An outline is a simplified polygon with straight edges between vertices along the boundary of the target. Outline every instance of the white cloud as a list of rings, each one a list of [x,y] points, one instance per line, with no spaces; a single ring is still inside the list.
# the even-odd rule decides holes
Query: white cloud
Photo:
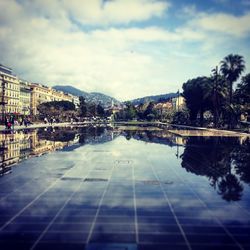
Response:
[[[23,0],[22,4],[28,13],[31,15],[45,16],[51,19],[56,19],[64,17],[69,17],[83,25],[93,25],[102,26],[112,24],[127,24],[131,22],[138,22],[147,20],[153,17],[162,17],[170,5],[168,1],[142,0],[110,0],[106,1],[100,0],[70,0],[72,1],[64,0]]]
[[[198,17],[192,20],[190,23],[191,26],[202,29],[208,31],[217,32],[226,34],[239,37],[243,37],[249,35],[250,33],[250,25],[249,27],[250,19],[250,12],[248,12],[241,16],[237,16],[230,14],[221,13],[217,13],[211,14],[201,13],[197,15]]]
[[[174,30],[169,30],[165,28],[156,26],[148,26],[142,27],[127,25],[120,28],[117,24],[149,19],[152,17],[164,15],[163,9],[168,9],[167,1],[142,0],[138,1],[109,1],[103,6],[101,1],[81,1],[81,7],[78,1],[74,1],[72,7],[68,3],[70,2],[55,0],[51,5],[49,0],[26,0],[19,4],[13,0],[0,0],[0,8],[7,10],[0,15],[0,61],[12,67],[21,77],[31,81],[44,83],[49,85],[60,84],[70,84],[83,90],[104,92],[122,100],[139,97],[145,95],[176,92],[187,79],[202,74],[210,74],[210,69],[226,55],[223,51],[217,51],[216,45],[225,43],[224,29],[221,31],[217,29],[217,36],[211,36],[210,29],[215,29],[208,15],[199,12],[185,24]],[[79,28],[69,17],[69,13],[74,16],[75,21],[101,26],[103,24],[115,24],[106,27],[92,28],[87,31]],[[237,22],[230,16],[226,15],[228,22]],[[131,10],[131,5],[138,6],[135,10]],[[236,32],[235,37],[241,37]],[[197,10],[193,8],[193,12]],[[245,14],[245,18],[249,15]]]
[[[105,25],[115,23],[129,23],[133,21],[141,21],[149,19],[153,17],[161,17],[170,5],[167,1],[141,0],[116,0],[106,1],[104,4],[102,0],[74,0],[72,1],[64,0],[64,5],[71,15],[83,24],[88,24]]]

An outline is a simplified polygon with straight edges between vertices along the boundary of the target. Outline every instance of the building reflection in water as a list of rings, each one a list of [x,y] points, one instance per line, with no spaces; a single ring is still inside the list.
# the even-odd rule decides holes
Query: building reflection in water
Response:
[[[0,176],[11,172],[11,167],[22,160],[26,159],[33,156],[40,156],[46,153],[52,152],[72,145],[79,144],[80,147],[84,144],[95,143],[100,143],[114,139],[113,138],[113,133],[110,129],[106,128],[95,127],[81,128],[72,128],[68,129],[58,128],[51,128],[34,130],[18,131],[14,133],[0,133]]]

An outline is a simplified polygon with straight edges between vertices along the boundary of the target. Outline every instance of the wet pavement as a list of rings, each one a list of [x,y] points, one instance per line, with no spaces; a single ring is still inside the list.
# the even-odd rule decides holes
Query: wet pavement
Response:
[[[242,141],[238,138],[216,138],[204,137],[180,138],[163,131],[124,131],[101,128],[86,129],[70,131],[57,130],[51,131],[31,131],[25,134],[2,135],[5,142],[13,143],[11,148],[18,158],[10,173],[0,177],[0,249],[103,249],[107,250],[138,249],[250,249],[250,199],[249,140]],[[2,158],[7,166],[7,157],[14,153],[8,150]],[[20,162],[20,155],[24,155],[24,148],[27,152]],[[4,150],[10,149],[7,143]]]

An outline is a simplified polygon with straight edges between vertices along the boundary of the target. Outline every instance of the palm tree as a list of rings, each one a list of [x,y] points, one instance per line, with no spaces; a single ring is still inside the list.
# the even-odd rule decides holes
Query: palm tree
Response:
[[[227,81],[229,85],[229,103],[232,104],[232,100],[233,84],[240,76],[241,74],[245,69],[245,62],[243,56],[242,56],[235,54],[230,54],[224,58],[221,62],[221,66],[220,70]]]
[[[218,127],[219,118],[222,112],[222,108],[225,103],[226,97],[227,95],[228,97],[228,90],[223,76],[219,75],[218,71],[218,67],[216,65],[216,68],[212,70],[212,74],[206,86],[206,92],[204,97],[206,100],[206,98],[210,100],[211,104],[210,103],[213,114],[214,122],[214,127]]]

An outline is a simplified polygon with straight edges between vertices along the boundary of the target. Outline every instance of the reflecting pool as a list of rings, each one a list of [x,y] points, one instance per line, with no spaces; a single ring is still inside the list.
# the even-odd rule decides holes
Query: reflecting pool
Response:
[[[141,128],[136,130],[102,127],[72,127],[67,129],[57,128],[23,131],[12,134],[0,134],[0,249],[68,249],[103,250],[194,249],[250,249],[250,138],[226,137],[179,137],[167,131],[156,129]]]

